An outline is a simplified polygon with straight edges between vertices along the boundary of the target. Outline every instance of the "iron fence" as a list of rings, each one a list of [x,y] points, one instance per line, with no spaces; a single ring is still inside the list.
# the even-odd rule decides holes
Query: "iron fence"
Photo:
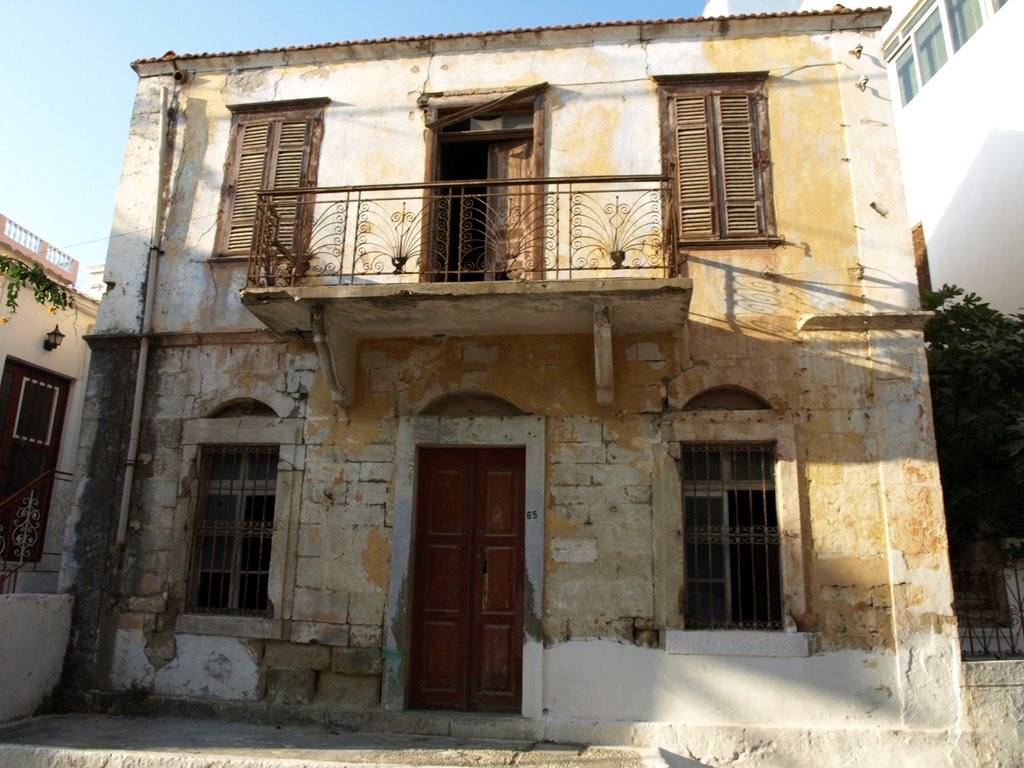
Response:
[[[951,566],[962,655],[963,659],[1002,658],[1024,658],[1024,632],[1021,627],[1024,613],[1024,561],[1004,558],[962,561],[952,561]]]
[[[568,279],[581,276],[604,276],[631,269],[640,276],[661,277],[674,275],[676,246],[668,201],[670,186],[666,176],[626,176],[482,180],[261,192],[258,203],[249,273],[249,286],[343,284],[392,281],[456,282],[529,279]]]

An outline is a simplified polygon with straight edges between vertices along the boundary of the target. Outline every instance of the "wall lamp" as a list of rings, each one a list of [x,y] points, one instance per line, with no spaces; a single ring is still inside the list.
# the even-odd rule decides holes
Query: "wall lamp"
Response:
[[[60,346],[65,336],[59,329],[59,326],[55,325],[55,328],[50,332],[46,334],[43,346],[46,351],[50,351],[55,349]]]

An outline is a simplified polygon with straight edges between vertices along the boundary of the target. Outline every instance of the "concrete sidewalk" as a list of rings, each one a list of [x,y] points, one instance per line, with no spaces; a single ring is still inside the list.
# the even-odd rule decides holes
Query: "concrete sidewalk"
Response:
[[[523,741],[507,741],[346,731],[330,726],[274,726],[209,719],[193,719],[170,717],[126,717],[73,714],[37,717],[0,727],[0,768],[246,768],[405,767],[441,766],[448,768],[510,766],[557,768],[665,768],[656,751],[621,747],[585,747]]]

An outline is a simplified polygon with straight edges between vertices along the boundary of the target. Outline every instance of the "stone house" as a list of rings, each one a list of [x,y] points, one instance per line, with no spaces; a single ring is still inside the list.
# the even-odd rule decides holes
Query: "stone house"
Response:
[[[168,700],[233,702],[386,728],[657,745],[719,766],[759,751],[788,765],[963,764],[959,664],[915,277],[879,33],[887,11],[834,11],[584,25],[137,60],[139,80],[96,331],[76,500],[76,538],[66,560],[65,585],[77,598],[65,683],[70,689],[116,691],[141,686]]]

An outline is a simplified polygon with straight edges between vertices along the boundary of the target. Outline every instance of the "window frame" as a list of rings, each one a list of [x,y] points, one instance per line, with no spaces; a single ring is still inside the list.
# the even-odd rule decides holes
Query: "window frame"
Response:
[[[804,566],[809,532],[801,506],[795,426],[784,414],[763,410],[716,410],[712,411],[680,411],[666,416],[661,423],[662,442],[652,446],[655,471],[652,498],[654,521],[652,532],[655,567],[655,620],[667,634],[667,645],[673,653],[708,653],[719,654],[801,656],[810,652],[811,635],[798,631],[797,618],[806,615],[808,586]],[[682,445],[697,443],[772,443],[775,449],[774,480],[777,522],[780,537],[781,613],[783,630],[717,630],[687,629],[682,608],[684,594],[682,490],[680,467]],[[764,646],[761,652],[751,648],[751,637]],[[705,642],[708,635],[717,638],[714,642]]]
[[[781,566],[781,528],[778,523],[775,478],[775,444],[771,442],[678,442],[682,497],[679,511],[682,518],[684,588],[682,604],[684,626],[731,631],[748,630],[777,632],[783,629],[781,617],[782,596],[785,591]],[[767,616],[758,621],[756,612],[751,616],[734,616],[734,555],[740,555],[736,560],[736,577],[743,577],[741,560],[748,554],[752,563],[757,553],[757,546],[752,541],[742,544],[724,540],[715,544],[720,548],[721,577],[708,576],[703,578],[691,576],[689,565],[696,547],[690,536],[691,527],[687,509],[689,499],[721,499],[721,506],[713,513],[719,522],[710,524],[727,531],[726,539],[743,530],[750,536],[753,528],[736,523],[739,508],[732,504],[744,492],[750,493],[760,491],[764,499],[770,491],[772,515],[775,519],[773,541],[765,543],[763,551],[774,564],[772,575],[776,584],[763,587]],[[721,605],[716,606],[715,614],[722,613],[724,618],[699,619],[695,617],[691,591],[699,584],[714,584],[722,586]],[[718,478],[686,478],[686,455],[695,455],[699,452],[716,453],[721,457]],[[760,480],[738,478],[731,460],[743,452],[749,457],[759,454],[772,463]],[[767,620],[771,613],[777,613],[778,624]],[[712,562],[709,547],[708,559],[700,562]],[[775,591],[777,603],[769,595]],[[762,535],[768,536],[767,523]],[[769,546],[776,548],[769,553]]]
[[[223,616],[266,616],[270,606],[269,595],[270,557],[272,553],[277,489],[277,472],[280,461],[279,447],[275,445],[203,444],[200,448],[199,461],[200,481],[192,527],[191,548],[187,595],[187,607],[190,612]],[[246,539],[264,538],[264,532],[246,533],[244,515],[248,508],[248,499],[263,499],[262,508],[265,512],[268,499],[272,498],[269,540],[266,553],[267,566],[254,571],[243,563]],[[208,599],[213,590],[208,583],[205,591],[201,585],[204,574],[219,573],[227,574],[226,606],[199,605],[205,592]],[[218,538],[231,543],[223,548],[230,560],[226,569],[203,568],[204,554],[209,537],[213,537],[215,550]],[[255,608],[242,607],[245,590],[242,583],[244,577],[253,573],[264,576],[267,582],[262,588],[263,598]],[[208,517],[209,503],[214,496],[235,496],[230,521],[223,525]],[[214,478],[214,468],[218,461],[231,454],[241,456],[240,477]],[[249,477],[249,459],[267,455],[266,468],[273,468],[273,479]],[[268,525],[264,519],[261,529]]]
[[[692,248],[724,248],[773,247],[781,244],[775,211],[767,88],[768,72],[752,72],[723,75],[663,76],[654,78],[659,87],[662,158],[664,173],[673,180],[671,208],[679,246]],[[683,232],[680,166],[676,101],[681,96],[706,98],[705,121],[710,129],[707,140],[709,194],[707,201],[712,224],[708,236],[688,236]],[[753,155],[750,170],[754,192],[753,202],[758,220],[757,233],[739,231],[735,235],[729,232],[726,212],[730,202],[727,195],[726,160],[727,143],[722,140],[722,97],[747,96],[748,102],[750,133]]]
[[[251,126],[265,123],[269,125],[259,189],[271,189],[280,149],[281,127],[285,122],[306,121],[307,133],[301,165],[299,188],[315,187],[317,183],[320,150],[322,142],[325,107],[331,102],[329,98],[312,98],[266,103],[226,105],[232,116],[229,141],[224,168],[214,253],[219,257],[244,257],[252,254],[252,241],[255,229],[255,207],[250,233],[246,247],[231,245],[232,233],[235,228],[238,177],[242,164],[245,131]],[[306,215],[313,213],[307,209]]]
[[[282,636],[284,620],[291,616],[295,581],[295,544],[297,540],[303,469],[305,461],[302,418],[262,416],[241,416],[228,418],[206,417],[185,420],[182,425],[180,487],[188,490],[181,495],[176,510],[169,582],[182,609],[175,619],[175,631],[190,634],[259,638],[276,638]],[[193,527],[201,483],[199,464],[203,445],[277,445],[278,458],[274,521],[268,584],[268,607],[265,616],[196,612],[191,610],[189,600],[193,538]]]
[[[978,25],[961,41],[955,31],[954,12],[951,6],[952,0],[927,0],[915,7],[893,34],[882,44],[883,57],[892,70],[895,83],[899,90],[901,105],[906,107],[938,73],[946,63],[968,43],[993,17],[1006,3],[999,4],[998,0],[974,0],[978,11]],[[918,37],[918,33],[937,12],[938,16],[944,59],[925,79],[921,63],[922,59]],[[905,81],[900,75],[899,60],[909,53],[912,67],[908,71],[913,79],[913,92],[908,95],[904,87]]]

